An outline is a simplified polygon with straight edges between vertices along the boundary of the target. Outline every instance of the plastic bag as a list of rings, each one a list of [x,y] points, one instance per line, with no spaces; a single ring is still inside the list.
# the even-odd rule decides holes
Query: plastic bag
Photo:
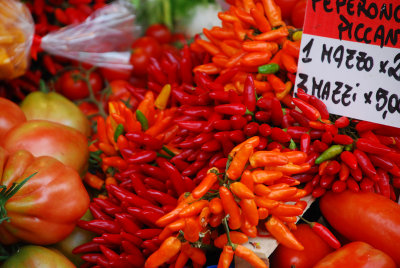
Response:
[[[119,0],[102,8],[97,10],[92,14],[82,23],[68,26],[56,31],[52,32],[41,38],[40,47],[48,53],[83,62],[96,66],[114,69],[121,69],[128,70],[133,67],[129,64],[130,54],[130,49],[133,42],[140,33],[141,28],[135,24],[135,12],[131,4],[126,0]],[[0,79],[11,79],[24,74],[29,65],[30,51],[34,34],[34,23],[29,10],[25,5],[17,0],[0,0]]]
[[[127,1],[117,1],[96,11],[92,14],[82,23],[65,27],[57,31],[48,34],[42,38],[41,45],[42,49],[49,53],[91,64],[95,66],[120,69],[131,69],[132,67],[129,63],[131,45],[140,32],[140,27],[135,25],[135,16],[133,8]]]
[[[30,47],[31,47],[34,31],[34,23],[29,10],[25,5],[17,1],[11,0],[2,0],[0,3],[0,79],[11,79],[24,74],[29,64]]]

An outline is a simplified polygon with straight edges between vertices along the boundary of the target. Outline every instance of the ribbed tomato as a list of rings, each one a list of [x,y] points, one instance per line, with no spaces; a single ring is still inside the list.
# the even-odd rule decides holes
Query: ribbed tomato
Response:
[[[9,197],[7,192],[2,191],[0,198],[0,217],[5,221],[0,220],[0,243],[5,244],[12,244],[21,240],[27,242],[42,245],[52,244],[60,241],[70,234],[74,228],[77,222],[87,210],[90,202],[88,194],[78,173],[71,168],[66,166],[59,161],[49,156],[34,157],[30,152],[22,150],[10,154],[0,146],[0,166],[2,170],[0,180],[0,184],[6,186],[7,190],[15,183],[19,183],[33,174],[35,174],[13,195]],[[4,220],[3,216],[7,216],[9,220]]]
[[[26,121],[26,118],[23,112],[18,106],[18,105],[7,99],[3,98],[0,97],[0,146],[7,132],[13,127],[21,123]]]

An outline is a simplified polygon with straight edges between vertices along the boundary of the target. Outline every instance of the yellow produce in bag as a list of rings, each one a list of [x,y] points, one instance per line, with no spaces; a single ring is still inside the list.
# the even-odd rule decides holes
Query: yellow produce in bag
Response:
[[[34,31],[34,23],[29,10],[23,3],[13,0],[0,0],[0,79],[11,79],[24,74],[27,69],[29,64],[30,52]]]

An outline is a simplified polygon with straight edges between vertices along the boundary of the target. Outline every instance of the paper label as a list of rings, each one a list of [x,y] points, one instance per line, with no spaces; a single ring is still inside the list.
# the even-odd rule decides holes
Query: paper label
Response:
[[[295,89],[300,88],[324,101],[330,113],[347,116],[392,126],[400,127],[400,6],[400,0],[377,0],[373,1],[361,0],[308,0]]]

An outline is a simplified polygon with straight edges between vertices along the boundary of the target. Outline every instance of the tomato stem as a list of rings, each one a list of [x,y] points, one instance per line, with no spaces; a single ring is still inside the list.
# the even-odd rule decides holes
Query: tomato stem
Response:
[[[11,187],[7,189],[8,188],[4,185],[0,186],[2,189],[0,193],[0,224],[4,221],[9,221],[10,219],[11,218],[7,217],[7,212],[5,208],[5,205],[8,200],[20,190],[25,183],[37,173],[37,171],[29,176],[19,183],[14,182],[11,186]]]

